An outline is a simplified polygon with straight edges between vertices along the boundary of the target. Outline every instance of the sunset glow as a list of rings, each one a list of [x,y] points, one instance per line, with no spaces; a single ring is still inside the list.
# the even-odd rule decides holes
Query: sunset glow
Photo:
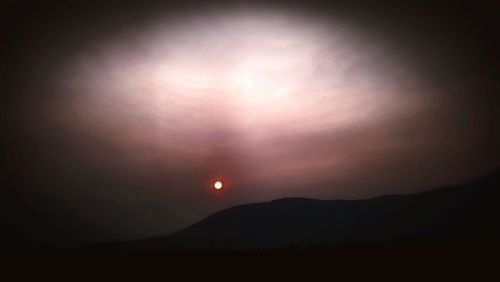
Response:
[[[158,19],[157,24],[126,36],[102,39],[92,47],[73,54],[64,69],[65,77],[60,85],[62,93],[72,93],[67,106],[50,109],[65,127],[78,133],[108,140],[126,152],[123,157],[145,167],[152,162],[162,162],[165,168],[181,167],[188,162],[193,169],[205,170],[208,162],[217,170],[225,170],[232,174],[239,173],[239,179],[245,183],[258,182],[303,181],[303,178],[338,170],[343,159],[351,159],[350,152],[324,142],[320,147],[310,144],[307,136],[313,135],[317,138],[326,140],[368,128],[373,124],[386,124],[417,114],[425,104],[426,98],[415,85],[415,77],[396,57],[392,57],[382,49],[370,47],[376,43],[362,38],[360,33],[343,24],[318,20],[314,15],[284,10],[276,11],[271,9],[229,10],[224,11],[182,14],[190,21]],[[218,154],[247,167],[243,173],[235,171],[238,167],[211,158]],[[334,148],[340,152],[330,151],[326,148]]]
[[[139,1],[130,8],[110,4],[109,11],[87,8],[87,1],[72,1],[73,15],[48,7],[38,19],[31,11],[20,13],[25,19],[0,26],[9,30],[9,44],[3,44],[10,55],[0,64],[6,77],[2,94],[8,93],[5,115],[9,118],[6,135],[8,145],[14,146],[8,155],[10,183],[32,182],[32,187],[18,190],[31,198],[25,200],[56,221],[72,213],[79,222],[89,223],[78,236],[97,235],[106,226],[111,236],[145,237],[173,232],[216,212],[233,206],[296,197],[326,200],[337,199],[361,199],[390,194],[410,194],[471,179],[495,164],[493,152],[498,152],[496,106],[498,78],[489,57],[498,53],[496,45],[477,40],[482,33],[472,32],[465,38],[462,24],[455,25],[446,20],[422,21],[417,8],[398,10],[367,7],[365,12],[356,8],[343,8],[334,4],[316,7],[309,1],[299,4],[262,3],[258,1],[226,1],[234,4],[215,5],[210,1],[195,1],[177,6],[160,0],[157,7]],[[71,234],[76,221],[67,221],[64,231]],[[434,30],[431,24],[447,25]],[[494,46],[486,53],[480,48]],[[406,19],[404,11],[413,13]],[[484,67],[476,59],[485,60]]]

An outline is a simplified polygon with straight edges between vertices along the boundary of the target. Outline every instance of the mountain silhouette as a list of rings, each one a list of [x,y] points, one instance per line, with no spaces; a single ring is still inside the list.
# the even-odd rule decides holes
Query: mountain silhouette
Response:
[[[229,208],[216,213],[187,228],[168,236],[141,241],[137,244],[143,249],[166,250],[170,249],[183,250],[214,250],[257,249],[303,247],[363,246],[376,244],[441,243],[456,243],[499,242],[500,238],[499,204],[498,199],[499,193],[500,173],[495,172],[477,180],[458,186],[436,189],[422,193],[407,195],[390,195],[361,200],[317,200],[302,198],[286,198],[263,203],[249,204]]]

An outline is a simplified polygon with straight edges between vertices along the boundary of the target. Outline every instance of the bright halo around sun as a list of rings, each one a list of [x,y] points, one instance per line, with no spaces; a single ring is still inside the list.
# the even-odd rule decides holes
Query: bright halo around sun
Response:
[[[222,189],[223,185],[222,182],[218,181],[217,180],[214,184],[214,188],[217,190],[218,190]]]

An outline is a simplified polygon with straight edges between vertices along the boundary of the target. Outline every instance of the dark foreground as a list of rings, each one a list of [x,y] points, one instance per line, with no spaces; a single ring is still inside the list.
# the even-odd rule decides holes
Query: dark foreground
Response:
[[[87,277],[102,278],[106,275],[116,282],[125,278],[139,277],[141,281],[147,281],[153,276],[168,280],[174,275],[183,277],[230,278],[238,280],[253,277],[260,279],[272,274],[282,278],[312,277],[327,274],[332,281],[340,277],[357,277],[372,278],[376,275],[406,280],[417,277],[432,281],[439,278],[468,277],[476,279],[483,276],[497,275],[500,258],[500,245],[496,243],[479,242],[475,245],[461,245],[457,243],[427,243],[398,246],[394,245],[347,248],[298,248],[294,247],[268,250],[237,250],[194,252],[143,253],[137,252],[129,253],[108,249],[54,249],[49,253],[42,252],[20,255],[5,255],[0,258],[2,271],[13,271],[18,276],[58,276],[74,279]]]
[[[135,281],[149,281],[148,277],[168,281],[175,277],[200,277],[204,280],[217,280],[224,277],[237,281],[247,278],[266,280],[270,272],[281,279],[303,277],[305,281],[318,281],[312,276],[323,275],[322,280],[334,281],[343,276],[366,278],[373,281],[374,276],[393,277],[403,282],[418,277],[425,281],[448,281],[452,278],[468,277],[470,281],[500,280],[496,278],[500,269],[500,236],[499,211],[500,173],[497,172],[467,184],[406,196],[390,196],[358,201],[322,201],[303,199],[290,199],[236,207],[215,214],[184,230],[170,236],[131,242],[111,242],[86,245],[72,244],[45,245],[37,241],[25,239],[13,228],[3,228],[0,250],[0,273],[13,272],[17,278],[24,276],[34,277],[36,282],[43,276],[61,276],[66,282],[80,278],[92,281],[98,280],[115,281],[131,278]],[[312,235],[311,245],[303,244]]]

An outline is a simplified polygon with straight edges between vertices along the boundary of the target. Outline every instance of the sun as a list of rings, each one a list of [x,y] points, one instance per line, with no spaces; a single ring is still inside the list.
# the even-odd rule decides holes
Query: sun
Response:
[[[214,184],[214,188],[218,190],[222,189],[223,185],[222,182],[218,181],[217,180]]]

